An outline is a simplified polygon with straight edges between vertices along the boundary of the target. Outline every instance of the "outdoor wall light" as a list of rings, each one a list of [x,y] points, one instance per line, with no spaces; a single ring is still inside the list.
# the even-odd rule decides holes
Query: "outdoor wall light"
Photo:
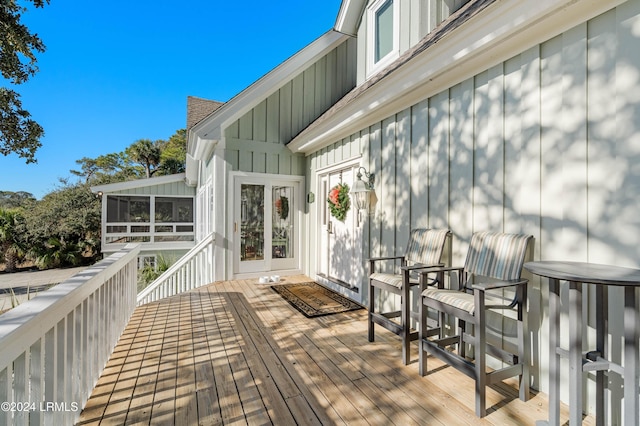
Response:
[[[371,214],[378,200],[374,190],[375,178],[375,173],[370,173],[363,167],[359,167],[356,177],[357,177],[356,181],[354,182],[350,192],[355,202],[355,205],[358,210],[368,210]],[[367,180],[367,182],[362,181],[363,173]]]

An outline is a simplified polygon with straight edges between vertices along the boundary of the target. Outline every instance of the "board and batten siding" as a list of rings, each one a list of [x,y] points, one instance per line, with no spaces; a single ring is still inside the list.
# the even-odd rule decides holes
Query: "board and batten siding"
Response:
[[[125,189],[117,191],[109,192],[108,195],[155,195],[164,196],[162,195],[171,196],[195,196],[195,187],[189,187],[183,182],[174,182],[170,183],[148,186],[144,186],[137,188]]]
[[[347,40],[288,82],[277,91],[265,99],[225,130],[225,159],[235,171],[293,175],[305,175],[305,160],[303,155],[293,153],[285,147],[286,143],[315,120],[355,86],[355,58],[356,41],[352,38]]]
[[[427,2],[420,0],[403,0],[398,3],[398,32],[398,51],[400,55],[410,49],[420,41],[429,33],[470,0],[432,0]],[[358,67],[357,82],[361,85],[366,79],[368,74],[367,65],[367,55],[371,54],[367,32],[370,25],[368,13],[365,12],[357,31],[358,37],[357,59]],[[369,0],[367,6],[368,8],[378,0]]]
[[[411,227],[449,228],[453,232],[452,264],[463,265],[472,233],[485,230],[532,234],[535,238],[532,258],[536,260],[569,260],[640,267],[640,216],[638,206],[640,187],[640,56],[638,52],[640,28],[640,1],[630,1],[466,80],[359,132],[351,138],[361,143],[362,165],[376,174],[377,210],[369,222],[364,258],[403,253]],[[529,313],[534,367],[532,386],[547,392],[548,292],[546,281],[524,272],[529,279]],[[623,364],[621,347],[623,293],[620,289],[612,288],[609,299],[610,360]],[[311,179],[318,168],[344,160],[343,140],[308,157]],[[611,385],[607,391],[607,417],[615,424],[621,424],[622,391],[618,375],[608,375]],[[591,326],[585,333],[586,347],[594,347],[594,294],[586,290],[584,321]],[[588,408],[594,412],[592,381],[588,380]],[[314,243],[310,244],[310,273],[314,273]],[[561,386],[561,397],[568,402],[568,386]],[[562,368],[561,384],[567,383],[568,368]],[[562,318],[565,333],[568,319]],[[313,208],[310,223],[314,225]]]

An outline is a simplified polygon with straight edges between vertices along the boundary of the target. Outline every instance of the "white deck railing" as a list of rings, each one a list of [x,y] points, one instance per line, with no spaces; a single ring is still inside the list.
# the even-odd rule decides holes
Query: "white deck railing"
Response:
[[[214,275],[213,265],[214,245],[214,235],[211,234],[201,241],[140,293],[137,299],[138,305],[140,305],[171,296],[193,289],[212,282]]]
[[[6,313],[0,317],[0,424],[12,425],[75,424],[118,340],[127,324],[136,306],[137,260],[139,245],[129,245],[122,250]]]

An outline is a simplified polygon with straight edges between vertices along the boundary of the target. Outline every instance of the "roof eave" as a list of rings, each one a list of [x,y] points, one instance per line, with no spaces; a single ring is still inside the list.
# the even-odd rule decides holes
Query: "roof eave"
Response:
[[[204,144],[208,145],[220,141],[225,128],[237,120],[269,96],[275,92],[327,53],[346,40],[349,36],[336,31],[330,30],[298,52],[230,100],[208,117],[192,127],[188,136],[188,151],[195,159],[202,159],[202,155],[209,150],[199,145]]]
[[[91,186],[90,190],[94,193],[100,192],[105,193],[152,186],[178,182],[185,182],[186,173],[178,173],[180,174],[175,174],[155,177],[114,183],[101,185]]]
[[[436,42],[334,112],[330,110],[289,142],[286,146],[294,153],[310,154],[392,115],[472,76],[480,70],[485,70],[555,36],[624,2],[624,0],[605,0],[598,2],[587,0],[528,0],[516,2],[500,2],[487,8]]]
[[[362,16],[362,13],[366,5],[366,0],[343,0],[334,26],[335,31],[354,36],[357,34],[358,27]]]

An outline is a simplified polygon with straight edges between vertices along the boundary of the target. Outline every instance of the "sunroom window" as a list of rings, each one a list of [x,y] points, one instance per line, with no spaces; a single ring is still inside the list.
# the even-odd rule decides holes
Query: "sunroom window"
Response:
[[[149,197],[129,196],[107,196],[107,222],[110,223],[135,222],[149,222],[150,216],[150,202]]]
[[[369,32],[368,42],[369,46],[368,65],[369,63],[369,75],[385,66],[398,56],[399,43],[398,42],[398,0],[379,0],[374,2],[368,12]]]
[[[193,198],[188,198],[155,197],[155,216],[156,222],[193,222]]]
[[[106,219],[104,241],[105,245],[114,244],[122,244],[130,242],[153,243],[186,242],[194,241],[194,197],[133,196],[125,195],[108,195],[106,202]]]

